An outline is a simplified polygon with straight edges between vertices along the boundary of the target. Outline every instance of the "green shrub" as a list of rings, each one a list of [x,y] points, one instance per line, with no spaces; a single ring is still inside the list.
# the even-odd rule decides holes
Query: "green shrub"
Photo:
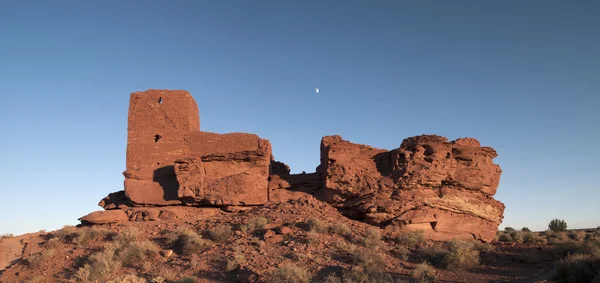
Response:
[[[547,237],[550,244],[555,245],[557,245],[568,242],[569,240],[569,236],[564,232],[557,232],[549,231],[551,232],[547,233]]]
[[[430,283],[437,282],[437,274],[435,268],[434,268],[426,262],[424,262],[419,264],[412,270],[410,274],[411,276],[416,282],[421,283]]]
[[[0,239],[2,239],[14,237],[14,234],[10,233],[6,233],[1,235],[0,234]]]
[[[515,229],[511,227],[505,227],[504,231],[506,232],[510,232],[515,231]]]
[[[523,232],[532,232],[528,227],[524,227],[520,230]]]
[[[290,283],[309,283],[311,278],[307,270],[297,266],[293,264],[288,264],[290,265],[285,265],[280,267],[276,269],[272,275],[273,279],[273,282]]]
[[[444,261],[447,269],[452,270],[467,270],[475,267],[479,265],[479,251],[477,250],[473,241],[455,240],[449,243],[449,251],[444,257]]]
[[[424,231],[423,230],[420,230],[416,231],[412,231],[408,232],[400,233],[396,239],[396,241],[398,244],[406,246],[408,248],[412,249],[417,248],[424,245],[426,242],[424,235]]]
[[[558,283],[578,283],[591,282],[597,279],[600,273],[600,258],[591,255],[577,254],[573,254],[562,260],[557,264],[556,271],[554,278]]]
[[[444,259],[446,255],[449,251],[446,247],[438,245],[431,245],[433,246],[428,246],[422,247],[419,252],[426,256],[428,262],[435,265],[441,265],[444,263]]]
[[[321,220],[314,218],[310,218],[307,223],[309,232],[325,233],[329,230],[329,226],[325,223],[324,224]]]
[[[549,230],[553,231],[554,232],[563,232],[567,230],[567,223],[563,220],[557,219],[555,219],[551,221],[548,226]]]
[[[182,255],[189,255],[199,253],[205,250],[209,246],[206,242],[200,235],[193,231],[185,228],[172,231],[167,231],[166,238],[166,243],[172,247],[176,252]]]
[[[211,240],[217,243],[224,243],[232,234],[231,226],[226,224],[223,224],[208,230],[208,235]]]
[[[240,230],[243,232],[248,232],[252,233],[256,230],[261,229],[263,229],[266,224],[268,224],[268,219],[264,217],[260,216],[256,216],[256,217],[251,218],[246,222],[248,223],[240,225]]]

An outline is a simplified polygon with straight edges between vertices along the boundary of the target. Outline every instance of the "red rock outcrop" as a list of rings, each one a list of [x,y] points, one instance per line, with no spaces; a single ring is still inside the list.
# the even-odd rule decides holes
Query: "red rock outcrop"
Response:
[[[180,218],[184,206],[219,206],[225,211],[241,211],[247,206],[301,199],[309,193],[327,202],[349,217],[383,227],[393,231],[424,230],[429,238],[440,240],[465,237],[491,241],[503,217],[504,205],[493,198],[500,180],[501,168],[492,161],[497,155],[494,149],[482,146],[475,138],[463,138],[449,142],[446,138],[434,135],[423,135],[405,139],[397,149],[387,150],[351,143],[338,136],[324,136],[321,143],[321,161],[316,173],[290,174],[290,168],[282,162],[275,161],[272,155],[270,142],[255,135],[242,133],[219,134],[200,131],[198,108],[192,96],[186,91],[151,90],[132,94],[130,99],[127,152],[124,190],[110,194],[98,204],[108,211],[94,212],[79,219],[85,223],[94,224],[113,223],[126,220],[133,221],[166,220]]]
[[[425,135],[405,139],[399,148],[389,151],[351,143],[338,136],[323,137],[321,145],[321,164],[318,169],[324,185],[322,198],[344,212],[347,216],[394,230],[424,230],[427,236],[433,239],[444,240],[463,237],[474,238],[489,241],[493,238],[503,217],[504,205],[500,202],[493,199],[498,185],[501,172],[500,167],[491,161],[498,155],[491,147],[480,147],[478,140],[469,138],[448,142],[446,138],[433,135]]]
[[[200,132],[198,108],[192,96],[185,91],[150,90],[149,91],[132,93],[130,99],[127,152],[124,191],[124,195],[116,193],[110,195],[101,201],[99,205],[107,209],[117,209],[119,205],[132,206],[196,205],[259,205],[268,202],[268,185],[271,148],[269,141],[261,139],[257,135],[240,133],[222,134]]]

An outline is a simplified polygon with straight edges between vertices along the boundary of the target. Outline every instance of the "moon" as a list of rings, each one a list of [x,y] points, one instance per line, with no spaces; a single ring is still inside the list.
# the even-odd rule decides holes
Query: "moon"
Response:
[[[315,91],[318,95],[319,92],[319,89],[317,88],[316,87]]]

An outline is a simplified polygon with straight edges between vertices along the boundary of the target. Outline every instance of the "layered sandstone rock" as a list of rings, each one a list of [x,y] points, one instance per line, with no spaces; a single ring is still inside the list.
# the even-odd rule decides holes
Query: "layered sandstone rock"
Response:
[[[490,147],[480,147],[478,140],[467,138],[449,142],[443,137],[432,135],[425,135],[405,139],[399,148],[389,151],[351,143],[338,136],[323,137],[321,145],[321,164],[318,169],[323,181],[323,199],[331,203],[350,217],[399,231],[406,230],[423,230],[432,239],[445,240],[462,237],[481,239],[487,241],[493,239],[498,226],[502,222],[504,205],[500,202],[493,199],[499,182],[501,169],[491,161],[498,154]]]

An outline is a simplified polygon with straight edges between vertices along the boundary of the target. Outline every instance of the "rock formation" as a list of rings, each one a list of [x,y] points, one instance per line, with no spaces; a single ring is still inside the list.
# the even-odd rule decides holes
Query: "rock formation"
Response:
[[[499,183],[501,169],[491,161],[497,154],[493,148],[481,147],[477,139],[465,138],[449,142],[443,136],[425,135],[405,139],[399,148],[391,150],[378,149],[345,141],[339,136],[325,136],[321,143],[321,162],[315,173],[291,174],[288,166],[273,159],[270,142],[253,134],[237,133],[219,134],[200,131],[198,108],[192,96],[185,91],[149,90],[131,94],[129,113],[127,152],[124,190],[110,194],[98,203],[105,211],[94,212],[79,219],[84,223],[97,224],[127,221],[163,220],[177,218],[184,206],[211,206],[233,211],[232,206],[244,206],[283,202],[310,194],[330,204],[349,217],[394,231],[421,230],[431,239],[474,238],[490,242],[503,218],[504,205],[493,198]]]
[[[492,240],[503,217],[504,205],[493,198],[499,183],[501,169],[491,161],[498,154],[490,147],[480,147],[478,140],[467,138],[449,142],[446,138],[433,135],[425,135],[405,139],[399,148],[389,151],[351,143],[338,136],[323,137],[321,145],[321,164],[318,169],[323,181],[322,199],[332,204],[349,217],[398,231],[409,230],[423,230],[432,239],[446,240],[454,238],[475,238],[487,241]]]

